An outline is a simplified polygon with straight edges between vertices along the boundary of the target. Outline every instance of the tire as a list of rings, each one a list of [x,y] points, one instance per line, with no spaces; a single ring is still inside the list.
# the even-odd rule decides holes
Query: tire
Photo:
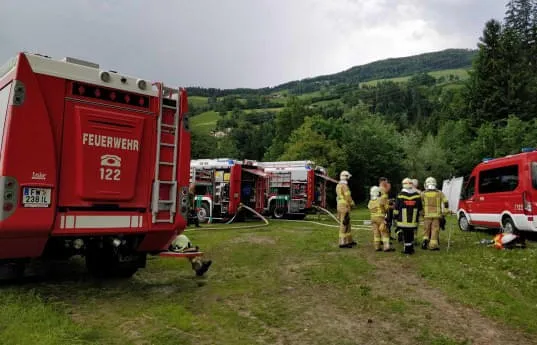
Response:
[[[210,210],[209,204],[206,202],[202,202],[201,206],[197,211],[197,216],[200,223],[204,223],[208,221],[209,220]]]
[[[98,251],[97,250],[86,253],[86,267],[89,273],[94,276],[100,278],[130,278],[139,270],[141,260],[145,262],[145,254],[138,256],[133,260],[129,262],[120,262],[118,256],[106,251]]]
[[[504,233],[509,233],[516,234],[518,231],[514,224],[513,220],[509,217],[505,217],[502,221],[502,225],[501,232]]]
[[[272,213],[272,217],[275,219],[284,219],[286,215],[286,209],[282,207],[274,207]]]
[[[464,214],[461,214],[458,221],[458,225],[460,230],[466,232],[473,231],[473,226],[470,225],[468,221],[468,220]]]

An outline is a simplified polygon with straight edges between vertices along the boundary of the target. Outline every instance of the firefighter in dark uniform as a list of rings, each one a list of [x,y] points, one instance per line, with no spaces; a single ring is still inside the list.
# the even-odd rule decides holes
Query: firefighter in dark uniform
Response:
[[[191,183],[189,187],[189,203],[188,218],[187,223],[190,224],[194,223],[196,227],[200,227],[199,223],[199,219],[197,215],[195,204],[195,184]]]
[[[395,204],[394,214],[397,224],[398,232],[401,231],[403,236],[404,249],[403,249],[402,253],[407,254],[414,254],[414,233],[417,229],[419,222],[419,217],[422,210],[422,204],[421,195],[413,187],[412,179],[406,178],[402,182],[403,188],[397,196]]]

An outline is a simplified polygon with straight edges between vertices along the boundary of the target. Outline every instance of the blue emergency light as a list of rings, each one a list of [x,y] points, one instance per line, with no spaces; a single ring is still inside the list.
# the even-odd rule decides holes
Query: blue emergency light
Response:
[[[522,148],[521,151],[523,153],[525,153],[535,151],[535,148]]]
[[[484,163],[489,161],[494,159],[489,157],[488,158],[484,158],[482,161],[483,163],[484,161]]]

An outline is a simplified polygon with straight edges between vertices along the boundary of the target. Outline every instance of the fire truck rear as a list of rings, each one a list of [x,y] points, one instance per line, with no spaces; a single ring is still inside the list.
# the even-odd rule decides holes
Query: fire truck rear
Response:
[[[164,252],[175,236],[186,227],[190,154],[190,135],[188,131],[186,92],[182,89],[170,90],[159,83],[153,84],[145,80],[102,69],[96,64],[70,58],[59,61],[40,55],[20,53],[0,69],[0,128],[2,132],[0,167],[1,205],[0,212],[0,262],[23,263],[35,258],[66,259],[75,255],[85,255],[87,268],[91,273],[129,277],[146,264],[146,255]]]
[[[235,159],[223,158],[203,159],[191,160],[190,169],[191,182],[195,185],[196,190],[195,194],[197,215],[200,222],[228,219],[235,216],[241,203],[254,209],[258,212],[263,212],[264,207],[266,184],[266,174],[254,166],[255,162],[247,160],[240,161]]]
[[[326,169],[309,160],[307,161],[260,162],[256,164],[263,169],[268,176],[269,181],[265,213],[269,214],[278,219],[291,216],[297,218],[304,218],[307,213],[312,210],[313,206],[326,207],[326,200],[327,182],[338,182],[327,176]]]

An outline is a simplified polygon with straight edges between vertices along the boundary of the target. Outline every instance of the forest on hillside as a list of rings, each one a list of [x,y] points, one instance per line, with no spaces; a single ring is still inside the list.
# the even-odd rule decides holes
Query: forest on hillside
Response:
[[[393,58],[377,61],[360,66],[356,66],[338,73],[293,81],[275,86],[256,89],[247,89],[243,88],[231,89],[204,88],[198,87],[187,87],[189,96],[200,96],[213,98],[234,95],[249,96],[247,95],[258,96],[268,95],[273,92],[279,92],[284,91],[290,94],[297,95],[318,91],[329,86],[338,84],[355,85],[372,80],[392,78],[445,69],[455,69],[469,67],[476,54],[476,50],[460,49],[447,49],[442,51],[426,53],[408,57]]]
[[[464,80],[443,77],[435,78],[423,71],[403,83],[386,81],[371,85],[340,82],[327,86],[314,97],[326,100],[313,107],[311,100],[288,95],[284,108],[277,112],[248,113],[236,105],[232,111],[221,110],[217,126],[220,130],[228,129],[229,133],[221,139],[193,132],[192,157],[197,158],[229,157],[271,160],[311,159],[327,168],[334,177],[344,168],[352,172],[351,187],[358,201],[366,197],[369,186],[375,184],[379,176],[388,176],[396,184],[405,176],[417,177],[422,183],[427,176],[433,176],[440,180],[453,176],[464,176],[485,157],[496,157],[520,152],[521,147],[536,147],[537,120],[534,114],[537,108],[537,3],[529,0],[512,0],[507,3],[505,16],[502,21],[491,19],[485,23],[468,79]],[[233,96],[226,101],[233,103]]]

